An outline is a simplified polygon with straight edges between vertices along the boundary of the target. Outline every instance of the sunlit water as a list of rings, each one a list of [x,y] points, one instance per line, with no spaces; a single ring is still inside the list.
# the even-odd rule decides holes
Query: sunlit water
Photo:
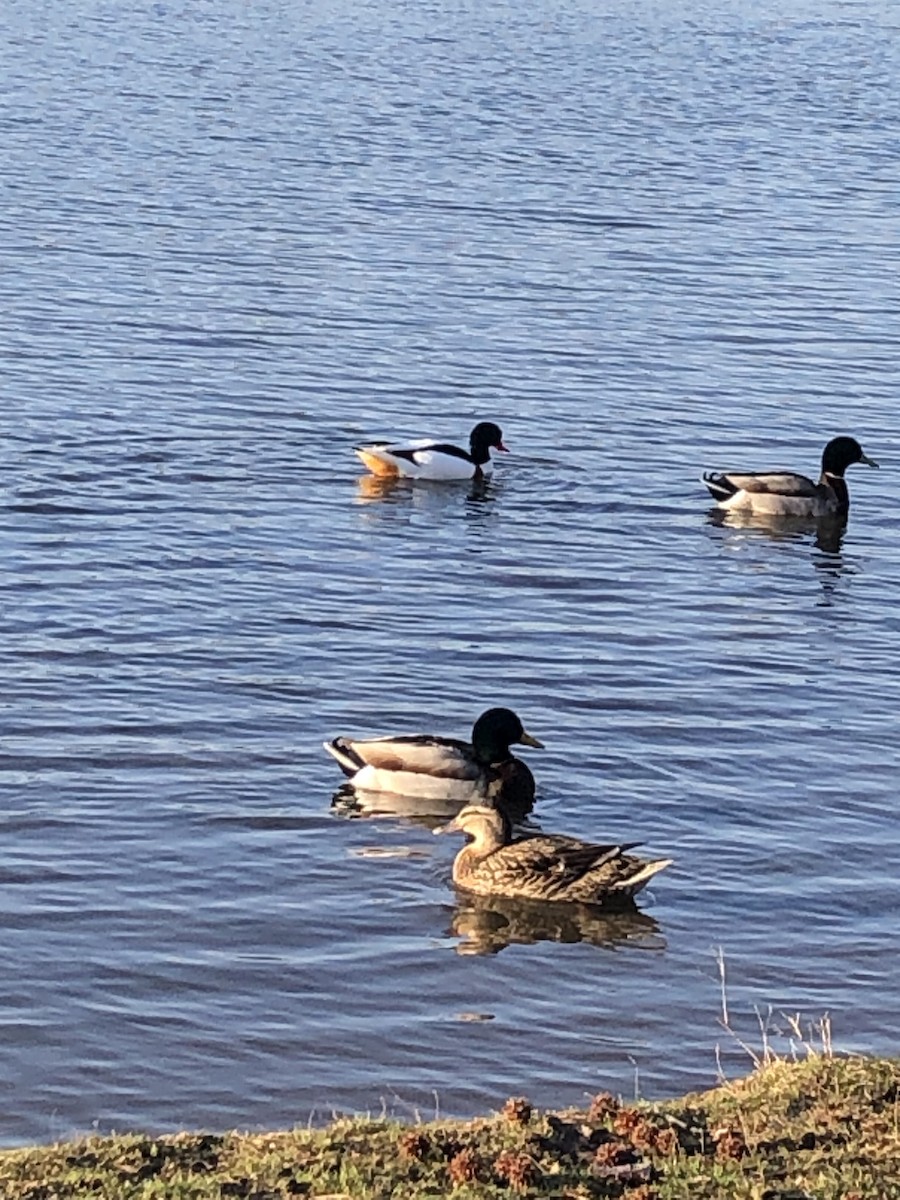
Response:
[[[724,952],[734,1030],[758,1045],[756,1009],[831,1015],[839,1047],[895,1051],[900,1003],[898,955],[898,402],[900,38],[893,4],[821,2],[451,4],[115,3],[9,3],[0,58],[2,447],[0,1077],[7,1144],[92,1128],[279,1127],[343,1109],[471,1113],[523,1092],[539,1103],[572,1102],[602,1088],[657,1095],[715,1080],[717,1041],[729,1072],[749,1061],[719,1026],[718,947]],[[329,808],[340,775],[319,744],[332,735],[427,730],[464,735],[484,706],[511,704],[548,749],[530,753],[544,828],[643,842],[677,861],[642,899],[641,916],[607,923],[456,904],[448,879],[457,841],[400,818],[349,821]],[[844,539],[716,524],[697,476],[703,467],[789,466],[815,474],[823,444],[836,431],[855,434],[883,469],[850,473],[853,508]],[[512,450],[490,487],[367,486],[350,448],[360,437],[431,434],[464,440],[477,418],[497,419]]]

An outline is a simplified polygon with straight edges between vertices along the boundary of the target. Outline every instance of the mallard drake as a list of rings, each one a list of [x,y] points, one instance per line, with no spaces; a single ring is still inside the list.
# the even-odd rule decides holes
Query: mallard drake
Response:
[[[429,439],[400,443],[379,442],[354,448],[356,453],[370,471],[379,476],[397,476],[436,481],[446,481],[484,478],[493,472],[492,450],[507,452],[500,429],[494,422],[480,422],[473,429],[470,435],[468,451],[458,446]]]
[[[799,473],[777,471],[744,473],[738,472],[706,472],[701,478],[720,508],[776,516],[815,517],[846,516],[849,508],[849,492],[844,477],[846,469],[853,464],[862,463],[874,468],[879,465],[864,453],[858,441],[851,437],[841,436],[831,440],[823,450],[821,474],[818,483]]]
[[[476,804],[465,806],[455,819],[436,832],[460,831],[467,835],[468,842],[456,856],[453,866],[453,881],[459,888],[477,895],[597,904],[629,899],[642,889],[653,876],[671,864],[671,859],[646,861],[625,852],[635,845],[595,845],[568,836],[544,834],[513,839],[510,821],[506,815],[495,807]]]
[[[499,804],[514,818],[525,814],[533,807],[535,787],[533,775],[527,765],[509,752],[512,743],[542,748],[542,743],[526,732],[519,717],[509,709],[498,707],[486,711],[475,721],[470,744],[458,739],[426,734],[389,736],[360,741],[340,736],[323,746],[336,759],[354,788],[370,792],[386,792],[403,796],[456,801],[461,805],[474,802]]]

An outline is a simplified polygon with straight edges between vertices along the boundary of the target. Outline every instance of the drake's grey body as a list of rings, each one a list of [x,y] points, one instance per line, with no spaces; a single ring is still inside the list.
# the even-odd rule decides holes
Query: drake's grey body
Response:
[[[858,462],[877,468],[878,463],[866,456],[857,440],[847,437],[838,437],[829,442],[823,452],[821,473],[817,483],[800,473],[781,471],[753,472],[711,472],[703,474],[703,481],[719,507],[726,510],[770,516],[819,517],[846,517],[849,509],[849,493],[844,475],[847,468]]]

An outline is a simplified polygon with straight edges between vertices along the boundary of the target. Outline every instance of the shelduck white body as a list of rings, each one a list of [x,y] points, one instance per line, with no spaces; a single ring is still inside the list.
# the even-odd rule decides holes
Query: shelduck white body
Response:
[[[458,446],[429,439],[421,439],[403,443],[376,443],[355,447],[355,452],[372,473],[382,476],[395,476],[436,481],[465,480],[490,476],[493,470],[491,450],[506,451],[500,428],[492,422],[481,422],[471,431],[469,451]]]

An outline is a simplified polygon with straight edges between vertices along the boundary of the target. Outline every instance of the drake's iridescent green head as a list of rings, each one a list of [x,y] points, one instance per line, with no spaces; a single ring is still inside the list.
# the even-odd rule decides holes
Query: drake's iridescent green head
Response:
[[[476,757],[480,762],[488,764],[502,761],[510,757],[510,748],[512,744],[522,744],[543,749],[543,744],[525,731],[519,718],[514,712],[506,708],[498,707],[486,711],[476,720],[472,733],[472,744]]]
[[[843,477],[845,471],[848,467],[857,463],[862,463],[871,467],[878,467],[878,463],[871,459],[864,453],[860,444],[856,439],[846,436],[841,436],[833,439],[827,444],[824,450],[822,460],[822,472],[837,477]]]

